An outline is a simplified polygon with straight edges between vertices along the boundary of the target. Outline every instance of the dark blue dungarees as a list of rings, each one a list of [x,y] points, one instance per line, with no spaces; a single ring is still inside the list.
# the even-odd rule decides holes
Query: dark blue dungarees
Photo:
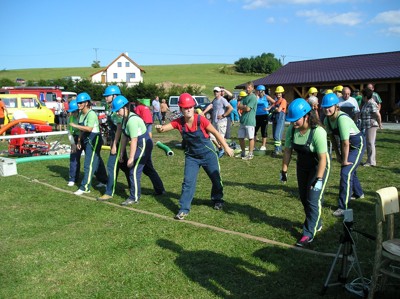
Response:
[[[156,194],[163,194],[165,191],[163,183],[153,165],[151,156],[153,147],[153,142],[146,131],[145,133],[137,137],[137,147],[134,158],[133,166],[129,170],[129,174],[130,194],[129,199],[136,201],[139,201],[141,194],[141,177],[142,173],[149,177],[152,183],[154,190]],[[123,127],[122,132],[129,140],[131,139],[126,130],[126,125],[131,117],[140,117],[135,114],[131,114]],[[126,165],[127,160],[123,161]]]
[[[184,117],[181,117],[182,131],[182,136],[185,147],[185,159],[184,180],[182,184],[182,191],[179,203],[180,207],[179,213],[183,212],[187,214],[190,210],[191,205],[195,192],[198,173],[201,165],[212,182],[211,199],[214,203],[223,202],[223,187],[220,175],[220,168],[218,158],[213,145],[210,139],[205,137],[200,127],[200,114],[197,117],[197,124],[195,132],[189,132],[186,130]]]
[[[350,149],[349,147],[348,162],[354,163],[349,165],[341,167],[339,195],[338,208],[345,210],[348,208],[348,204],[353,194],[357,198],[364,194],[356,172],[357,169],[362,160],[365,150],[365,138],[360,131],[357,135],[350,135],[349,139]],[[330,129],[333,135],[339,137],[340,143],[340,147],[342,140],[340,137],[340,132],[339,127],[332,129],[332,127],[329,118],[327,122]],[[343,113],[338,116],[337,122],[340,116],[350,117],[347,114]]]
[[[319,160],[317,153],[311,152],[310,147],[315,132],[315,128],[311,129],[307,142],[303,145],[294,144],[294,127],[292,130],[292,147],[297,153],[297,161],[296,166],[298,186],[299,194],[304,210],[306,217],[303,227],[303,236],[307,236],[311,239],[314,237],[317,231],[322,225],[321,214],[322,216],[323,194],[329,176],[330,168],[330,160],[328,152],[326,158],[327,162],[325,172],[324,172],[322,189],[318,191],[315,191],[310,187],[316,178]]]
[[[112,196],[114,195],[117,180],[119,169],[123,170],[127,179],[129,188],[130,188],[129,170],[125,163],[119,163],[120,149],[120,143],[118,140],[116,146],[118,151],[114,154],[111,154],[111,148],[110,153],[107,163],[107,167],[108,179],[105,194]],[[117,129],[117,125],[115,125],[111,118],[111,114],[107,117],[107,121],[110,129],[109,131],[111,142],[111,147],[114,142]],[[128,161],[127,160],[124,156],[124,161]],[[126,155],[126,152],[123,153]]]
[[[107,175],[105,167],[102,159],[100,153],[102,144],[103,144],[101,135],[100,133],[86,132],[82,132],[81,137],[81,142],[82,148],[85,152],[84,169],[84,175],[83,179],[81,183],[80,189],[84,191],[89,191],[93,175],[95,175],[99,182],[106,183],[107,181]],[[80,121],[78,125],[85,126],[85,121],[89,113],[96,113],[92,110],[89,110],[81,123]]]

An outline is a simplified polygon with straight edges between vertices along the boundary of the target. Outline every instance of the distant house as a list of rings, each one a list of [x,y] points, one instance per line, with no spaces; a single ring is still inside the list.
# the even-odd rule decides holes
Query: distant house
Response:
[[[123,53],[120,55],[106,67],[102,69],[91,75],[91,80],[93,83],[112,84],[110,83],[121,84],[125,84],[129,87],[136,85],[143,82],[143,76],[144,70],[128,56],[128,53]]]
[[[315,87],[321,92],[317,95],[321,101],[323,96],[322,92],[333,87],[338,85],[347,86],[354,90],[356,89],[363,90],[369,82],[375,84],[375,91],[378,92],[382,99],[382,115],[385,120],[390,119],[391,113],[394,111],[396,102],[400,101],[400,51],[393,52],[369,54],[321,59],[293,62],[287,64],[275,72],[265,77],[253,81],[254,85],[265,85],[273,95],[276,86],[282,85],[285,90],[285,97],[289,102],[299,97],[306,98],[309,87]],[[238,89],[244,88],[245,83],[235,87]]]

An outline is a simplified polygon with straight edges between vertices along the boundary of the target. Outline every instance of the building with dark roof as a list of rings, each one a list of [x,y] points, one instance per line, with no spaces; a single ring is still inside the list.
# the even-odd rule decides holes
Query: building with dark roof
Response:
[[[395,110],[395,105],[400,99],[400,51],[393,52],[359,55],[291,62],[287,64],[275,72],[265,77],[253,81],[255,86],[262,85],[267,86],[272,94],[277,86],[282,85],[285,89],[285,97],[289,102],[298,97],[306,98],[309,87],[315,87],[320,91],[318,97],[321,101],[324,91],[338,85],[347,86],[353,90],[357,89],[362,90],[369,83],[373,83],[382,100],[382,116],[385,120],[390,117],[391,112]],[[235,87],[238,89],[244,88],[245,83]]]

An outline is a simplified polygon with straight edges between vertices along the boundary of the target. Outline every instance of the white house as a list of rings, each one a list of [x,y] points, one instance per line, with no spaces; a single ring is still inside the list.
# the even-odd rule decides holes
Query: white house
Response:
[[[97,83],[108,84],[113,83],[120,84],[125,83],[129,87],[136,85],[143,82],[143,74],[145,71],[128,56],[128,53],[123,53],[120,55],[106,67],[102,69],[91,75],[91,80],[93,83]]]

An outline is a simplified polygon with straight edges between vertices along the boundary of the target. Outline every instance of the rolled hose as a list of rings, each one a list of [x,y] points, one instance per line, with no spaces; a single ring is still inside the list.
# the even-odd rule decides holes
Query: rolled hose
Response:
[[[156,142],[157,147],[158,147],[163,150],[165,151],[163,152],[165,152],[167,156],[173,156],[174,154],[174,153],[168,146],[164,144],[159,141]]]
[[[65,154],[61,155],[57,154],[59,155],[50,155],[34,156],[19,158],[15,159],[17,165],[18,164],[30,162],[43,161],[48,160],[52,160],[69,159],[70,155],[71,154]]]

